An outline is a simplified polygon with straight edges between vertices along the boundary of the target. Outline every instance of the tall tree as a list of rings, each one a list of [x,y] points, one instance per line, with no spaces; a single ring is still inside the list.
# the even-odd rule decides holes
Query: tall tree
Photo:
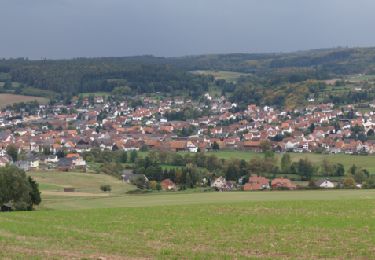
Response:
[[[307,159],[300,159],[297,166],[297,173],[303,178],[307,180],[311,180],[312,176],[313,176],[316,170],[312,163],[306,158]]]
[[[291,158],[289,153],[284,153],[281,159],[281,169],[282,173],[288,173],[290,172],[292,163]]]
[[[18,159],[18,150],[16,146],[12,145],[8,145],[6,149],[7,154],[12,158],[13,162],[16,162]]]

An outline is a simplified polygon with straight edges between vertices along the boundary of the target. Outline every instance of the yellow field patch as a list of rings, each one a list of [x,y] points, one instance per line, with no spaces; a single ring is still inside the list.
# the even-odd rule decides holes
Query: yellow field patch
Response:
[[[26,96],[22,95],[10,94],[9,94],[4,93],[0,94],[0,108],[3,108],[9,105],[11,105],[15,103],[28,102],[37,101],[42,104],[44,104],[48,103],[48,99],[46,98],[40,97]]]
[[[106,197],[110,195],[107,193],[97,193],[79,192],[69,192],[51,191],[44,191],[43,190],[42,195],[55,196],[60,196],[77,197]]]

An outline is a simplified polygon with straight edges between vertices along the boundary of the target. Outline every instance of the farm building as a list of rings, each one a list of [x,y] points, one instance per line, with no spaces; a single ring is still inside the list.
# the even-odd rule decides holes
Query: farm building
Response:
[[[249,181],[244,185],[243,190],[246,191],[259,190],[270,189],[270,180],[264,177],[253,175],[249,178]]]
[[[326,179],[321,179],[323,180],[320,180],[316,182],[315,181],[315,185],[321,188],[335,188],[335,184],[332,182]]]
[[[166,179],[162,181],[161,182],[160,184],[163,190],[176,190],[176,186],[174,182],[173,181],[169,179]]]

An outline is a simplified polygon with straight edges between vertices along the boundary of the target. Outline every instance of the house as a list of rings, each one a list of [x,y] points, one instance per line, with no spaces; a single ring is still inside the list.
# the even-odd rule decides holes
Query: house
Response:
[[[30,170],[35,170],[39,169],[39,166],[40,162],[39,158],[35,157],[32,157],[28,159],[29,165]]]
[[[47,157],[46,157],[44,161],[46,164],[54,164],[58,162],[59,160],[57,156],[55,155],[51,155]]]
[[[80,156],[78,157],[73,157],[73,162],[72,160],[73,166],[73,168],[77,170],[81,170],[85,172],[86,172],[86,165],[87,165],[85,160]]]
[[[1,206],[1,210],[0,211],[3,212],[8,212],[12,211],[12,207],[11,203],[6,203]]]
[[[316,186],[322,188],[335,188],[335,184],[327,179],[323,179],[321,180],[320,180],[316,182],[315,183]]]
[[[70,153],[64,158],[62,158],[58,161],[57,166],[58,170],[63,171],[77,170],[86,171],[86,161],[78,154],[74,153]]]
[[[166,179],[162,181],[161,182],[160,184],[163,190],[168,190],[168,191],[172,190],[176,190],[176,186],[174,182],[173,181],[169,179]]]
[[[214,182],[211,183],[211,187],[215,188],[217,190],[221,191],[225,189],[227,184],[226,179],[224,177],[220,176],[221,177],[216,178]]]
[[[247,183],[243,186],[243,190],[245,191],[262,190],[266,189],[270,189],[270,180],[264,177],[259,176],[255,175],[252,175],[249,179]]]
[[[101,96],[95,96],[95,102],[96,104],[100,104],[104,103],[104,98]]]
[[[6,154],[6,149],[0,148],[0,157],[6,156],[7,152]]]
[[[198,147],[195,145],[190,141],[188,141],[187,144],[187,148],[189,151],[189,152],[193,153],[197,153],[198,151]]]
[[[57,169],[60,171],[67,171],[65,172],[72,170],[74,166],[73,163],[73,158],[62,158],[58,161],[57,165]]]
[[[28,159],[24,160],[20,160],[16,162],[15,161],[15,166],[25,171],[37,170],[39,169],[39,165],[40,161],[39,158],[38,158],[34,156],[30,156]]]
[[[185,151],[187,148],[187,142],[185,141],[171,141],[170,144],[170,150],[178,152],[179,151]]]
[[[4,167],[8,164],[10,163],[10,159],[6,156],[1,156],[0,159],[0,167]]]
[[[80,157],[80,155],[76,153],[70,153],[66,155],[66,158],[76,158]]]
[[[261,142],[259,141],[246,141],[243,143],[243,147],[248,150],[250,150],[256,152],[260,152],[261,150]]]
[[[121,178],[122,176],[122,181],[127,183],[135,185],[138,187],[143,187],[141,188],[147,187],[147,185],[149,181],[145,174],[133,174],[133,171],[129,170],[124,170],[122,173]]]
[[[292,190],[296,189],[296,185],[289,180],[290,179],[284,178],[276,178],[272,180],[271,185],[272,189],[287,189]]]

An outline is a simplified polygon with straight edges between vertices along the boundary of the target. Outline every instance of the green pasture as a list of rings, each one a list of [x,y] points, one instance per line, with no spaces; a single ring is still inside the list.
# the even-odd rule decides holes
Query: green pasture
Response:
[[[360,167],[366,168],[366,169],[375,174],[375,156],[371,155],[363,156],[359,155],[339,154],[327,154],[305,153],[289,153],[293,161],[298,161],[299,159],[303,159],[307,158],[315,164],[319,164],[325,159],[331,162],[335,163],[339,163],[343,164],[346,170],[354,164]],[[208,155],[215,154],[218,158],[227,159],[236,159],[245,160],[247,161],[259,157],[259,158],[263,157],[263,153],[258,153],[247,151],[221,150],[223,151],[211,152],[205,153]],[[275,153],[275,157],[279,160],[279,163],[283,153]],[[140,156],[144,156],[148,153],[139,153]],[[181,155],[187,154],[184,152],[180,152]]]
[[[328,199],[334,192],[313,191],[304,193],[312,199],[306,200],[301,194],[290,192],[276,193],[272,201],[261,200],[230,202],[222,199],[235,193],[213,193],[208,196],[217,196],[209,201],[205,200],[206,194],[195,197],[195,203],[178,203],[182,199],[178,195],[152,196],[133,196],[134,207],[108,208],[81,210],[22,212],[0,214],[0,258],[4,259],[319,259],[372,259],[375,254],[375,193],[368,191],[338,191],[334,199],[315,200],[326,194]],[[261,196],[273,193],[241,193],[248,195]],[[277,199],[281,196],[292,196],[295,194],[294,199]],[[148,203],[150,197],[161,202]],[[176,204],[165,203],[173,199]],[[119,207],[124,205],[114,204]]]

